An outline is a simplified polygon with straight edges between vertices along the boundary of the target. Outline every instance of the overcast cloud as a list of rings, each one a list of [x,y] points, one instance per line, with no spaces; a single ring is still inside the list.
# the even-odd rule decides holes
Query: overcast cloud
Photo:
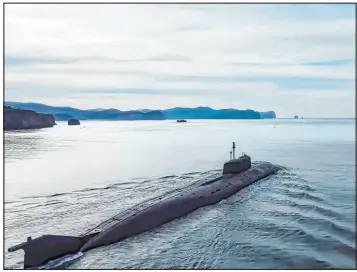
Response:
[[[6,4],[5,12],[5,100],[10,101],[37,102],[52,105],[61,105],[82,108],[116,108],[123,109],[156,108],[163,109],[177,106],[250,109],[261,111],[274,110],[279,117],[290,117],[295,114],[307,117],[355,117],[355,5],[304,5],[300,4],[232,5],[128,5],[120,4],[106,5]]]

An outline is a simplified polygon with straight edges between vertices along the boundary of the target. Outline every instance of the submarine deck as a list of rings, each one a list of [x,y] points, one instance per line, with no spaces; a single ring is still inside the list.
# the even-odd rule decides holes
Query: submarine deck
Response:
[[[274,166],[270,163],[266,164],[266,162],[253,162],[251,168],[241,173],[237,174],[224,174],[220,173],[210,174],[203,177],[194,183],[187,186],[178,188],[163,195],[146,200],[136,205],[117,214],[79,236],[84,236],[95,233],[98,233],[106,230],[118,223],[150,207],[163,201],[168,199],[173,198],[179,195],[187,192],[197,187],[209,185],[218,181],[230,183],[240,184],[244,185],[243,187],[252,183],[251,180],[264,178],[264,177],[268,176],[273,169]],[[268,170],[269,174],[265,174],[265,170]]]
[[[143,210],[160,202],[176,196],[186,192],[194,188],[210,183],[217,181],[223,178],[223,175],[220,173],[216,173],[214,174],[207,174],[194,183],[187,186],[178,188],[174,190],[170,191],[165,194],[146,200],[115,215],[91,229],[80,235],[82,237],[90,234],[104,231],[114,225],[126,219]]]

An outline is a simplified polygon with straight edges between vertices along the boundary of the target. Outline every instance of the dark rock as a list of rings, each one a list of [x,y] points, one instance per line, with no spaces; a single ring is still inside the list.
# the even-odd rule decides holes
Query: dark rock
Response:
[[[15,109],[9,106],[4,106],[4,130],[10,130],[33,129],[53,127],[55,125],[56,125],[54,117],[50,114],[43,114],[35,112],[36,111]]]
[[[68,121],[68,125],[80,125],[80,121],[76,119],[69,119]]]

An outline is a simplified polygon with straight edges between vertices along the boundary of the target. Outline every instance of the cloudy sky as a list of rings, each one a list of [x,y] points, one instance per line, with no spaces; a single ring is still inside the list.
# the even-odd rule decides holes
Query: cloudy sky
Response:
[[[307,117],[355,117],[355,5],[305,5],[301,4],[231,5],[136,5],[113,4],[107,5],[7,4],[5,8],[5,100],[10,101],[36,102],[59,106],[70,106],[79,108],[162,109],[178,106],[192,107],[205,106],[220,108],[252,109],[260,111],[274,110],[279,117],[290,117],[295,114]]]

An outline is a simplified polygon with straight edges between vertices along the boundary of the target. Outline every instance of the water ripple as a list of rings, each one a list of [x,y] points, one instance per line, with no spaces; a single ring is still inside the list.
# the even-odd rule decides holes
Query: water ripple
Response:
[[[346,268],[353,267],[355,259],[355,234],[354,225],[345,218],[340,208],[323,197],[318,187],[294,173],[292,169],[285,167],[280,169],[277,175],[266,178],[244,189],[235,195],[215,205],[202,208],[185,217],[173,221],[152,231],[125,240],[119,243],[91,251],[73,264],[66,264],[66,268],[96,268],[107,269],[124,268],[128,269],[137,267],[151,269],[163,268],[172,269],[210,269],[219,267],[223,269],[238,268],[232,264],[232,258],[241,263],[242,268],[269,269],[284,268],[313,269]],[[49,233],[76,235],[104,221],[112,216],[132,207],[131,211],[182,191],[186,187],[202,184],[211,177],[219,175],[219,171],[214,170],[201,173],[195,172],[177,176],[172,175],[150,179],[141,179],[113,182],[104,187],[86,189],[37,197],[27,198],[5,203],[6,233],[11,229],[17,231],[7,235],[6,246],[18,243],[28,234],[32,235]],[[22,267],[21,256],[6,254],[7,268],[18,268]],[[57,224],[62,224],[61,233],[56,230]],[[340,257],[330,257],[336,253]],[[63,218],[69,223],[64,225]],[[116,260],[121,260],[119,265]]]

